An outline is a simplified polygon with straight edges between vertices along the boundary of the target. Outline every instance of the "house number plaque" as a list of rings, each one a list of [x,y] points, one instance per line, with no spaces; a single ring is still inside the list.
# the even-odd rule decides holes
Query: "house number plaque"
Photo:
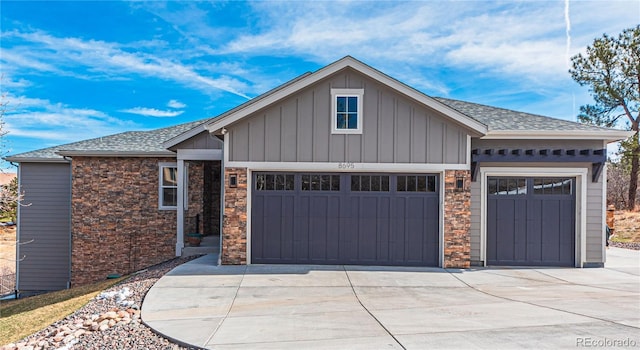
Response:
[[[338,164],[338,169],[354,169],[355,167],[355,163],[353,162],[341,162],[339,163]]]

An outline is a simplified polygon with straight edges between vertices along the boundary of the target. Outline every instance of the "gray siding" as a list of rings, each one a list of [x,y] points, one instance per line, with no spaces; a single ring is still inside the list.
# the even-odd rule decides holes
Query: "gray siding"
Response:
[[[20,163],[20,179],[21,189],[25,194],[18,221],[19,239],[22,244],[19,248],[18,257],[25,257],[18,265],[18,289],[24,291],[56,290],[65,289],[70,278],[70,220],[71,184],[70,165],[65,163]]]
[[[172,152],[179,149],[223,149],[223,141],[212,135],[209,132],[205,131],[180,143],[171,148]]]
[[[230,161],[283,162],[348,162],[371,163],[432,163],[465,164],[467,155],[467,129],[449,120],[444,116],[350,69],[346,69],[302,91],[247,117],[235,124],[227,127],[231,142],[230,146]],[[363,107],[363,134],[354,135],[331,134],[331,88],[364,88]]]
[[[487,163],[480,166],[505,167],[565,167],[588,168],[586,183],[587,188],[586,229],[586,254],[585,263],[601,263],[605,260],[602,254],[603,248],[603,200],[603,188],[604,184],[602,176],[596,183],[591,181],[592,168],[591,163]],[[484,140],[472,139],[472,148],[507,148],[511,149],[542,148],[586,149],[591,148],[596,149],[604,147],[602,141],[581,140],[577,141],[557,140]],[[480,203],[482,199],[480,193],[480,184],[479,180],[472,183],[471,190],[471,261],[480,262]]]

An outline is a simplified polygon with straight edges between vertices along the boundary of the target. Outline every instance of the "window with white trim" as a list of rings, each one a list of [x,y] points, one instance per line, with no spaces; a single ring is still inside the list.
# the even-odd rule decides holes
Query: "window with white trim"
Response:
[[[159,209],[164,210],[177,209],[178,189],[178,170],[175,163],[159,163]]]
[[[331,89],[332,107],[332,117],[331,115],[332,131],[333,134],[362,134],[363,101],[364,89]]]

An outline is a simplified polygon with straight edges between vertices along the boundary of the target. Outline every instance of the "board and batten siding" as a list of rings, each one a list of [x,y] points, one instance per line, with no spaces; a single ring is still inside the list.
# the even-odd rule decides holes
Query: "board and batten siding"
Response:
[[[229,157],[231,161],[272,162],[338,162],[383,163],[466,164],[467,154],[467,129],[449,120],[444,116],[351,69],[345,69],[281,101],[251,115],[227,127],[230,136]],[[363,104],[363,134],[331,134],[331,88],[343,88],[364,89]]]
[[[175,151],[179,149],[223,149],[223,141],[219,139],[215,136],[206,131],[204,131],[170,148],[170,150]]]
[[[21,163],[19,171],[21,190],[24,194],[18,222],[18,239],[22,243],[19,247],[18,256],[22,259],[19,263],[18,270],[17,289],[23,291],[48,291],[66,289],[70,278],[70,238],[71,178],[70,165],[66,163]]]
[[[586,256],[584,260],[586,264],[594,263],[596,264],[604,262],[603,251],[603,204],[606,200],[603,196],[604,177],[601,175],[597,182],[591,182],[592,170],[592,163],[524,163],[482,163],[481,166],[494,167],[544,167],[587,168],[588,172],[586,179],[587,192],[586,225]],[[484,140],[472,139],[472,149],[479,148],[491,148],[524,149],[533,148],[564,149],[600,149],[605,147],[602,141],[580,140],[576,141],[562,140]],[[471,225],[470,229],[471,251],[471,261],[475,263],[481,262],[480,254],[481,248],[481,226],[481,216],[480,211],[482,198],[480,193],[481,189],[480,176],[478,180],[471,183]],[[580,224],[578,219],[575,224]]]

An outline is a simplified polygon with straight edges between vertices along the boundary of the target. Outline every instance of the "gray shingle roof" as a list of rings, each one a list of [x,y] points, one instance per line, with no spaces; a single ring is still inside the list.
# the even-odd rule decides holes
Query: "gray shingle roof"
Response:
[[[611,131],[611,129],[544,116],[473,103],[458,100],[436,97],[436,100],[488,126],[489,132],[498,130],[503,131],[605,131]]]
[[[132,131],[37,150],[5,157],[9,160],[40,159],[42,160],[51,159],[59,160],[63,157],[56,153],[60,151],[77,151],[84,152],[89,151],[123,153],[159,153],[168,151],[161,145],[166,141],[192,129],[210,120],[210,118],[169,127],[147,131]],[[610,129],[538,115],[516,111],[458,100],[436,97],[436,100],[486,125],[489,131],[564,131],[568,132],[575,131],[587,131],[591,132],[604,131],[612,131]]]
[[[161,144],[167,140],[206,122],[210,119],[195,121],[164,128],[147,131],[132,131],[66,144],[37,150],[14,155],[7,157],[8,160],[17,159],[61,159],[63,158],[55,152],[62,151],[93,151],[102,152],[107,151],[116,153],[119,152],[134,152],[143,153],[168,152]]]

